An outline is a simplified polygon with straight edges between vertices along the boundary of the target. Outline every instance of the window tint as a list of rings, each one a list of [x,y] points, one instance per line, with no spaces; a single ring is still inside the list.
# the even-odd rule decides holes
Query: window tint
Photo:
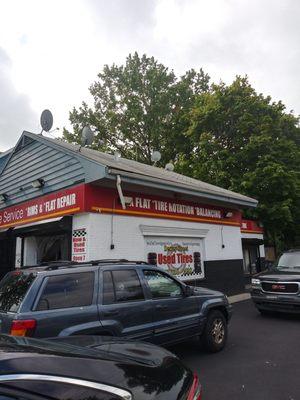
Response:
[[[82,273],[74,273],[70,274],[53,276],[49,277],[37,307],[37,310],[43,310],[64,308],[84,306],[90,305],[92,302],[94,287],[94,272],[86,272]]]
[[[32,274],[26,274],[20,271],[15,271],[6,275],[0,283],[0,310],[7,312],[16,312],[21,304],[30,286],[36,277]]]
[[[181,285],[171,278],[157,271],[152,271],[144,271],[144,275],[147,281],[153,298],[181,297],[182,293]]]
[[[114,302],[115,302],[115,296],[114,289],[111,272],[109,271],[104,271],[103,276],[103,304],[110,304]]]
[[[109,304],[113,302],[120,302],[140,300],[144,299],[143,291],[137,274],[135,270],[122,270],[124,269],[110,272],[108,271],[104,272],[103,279],[104,279],[103,298],[104,304]]]

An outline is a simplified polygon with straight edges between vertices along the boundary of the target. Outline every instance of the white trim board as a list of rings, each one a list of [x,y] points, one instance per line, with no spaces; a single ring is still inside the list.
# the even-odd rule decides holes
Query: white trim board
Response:
[[[205,238],[207,235],[209,231],[208,229],[195,229],[191,228],[169,227],[153,226],[147,225],[141,225],[139,226],[141,233],[145,236],[156,236],[163,237],[161,236],[172,237],[182,237],[201,238]]]

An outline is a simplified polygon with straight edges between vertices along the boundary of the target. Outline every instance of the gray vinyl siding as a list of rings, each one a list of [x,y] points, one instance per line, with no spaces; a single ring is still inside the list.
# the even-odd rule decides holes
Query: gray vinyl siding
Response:
[[[85,177],[85,172],[83,166],[77,158],[69,154],[46,145],[38,141],[32,141],[32,142],[18,149],[12,156],[5,167],[0,177],[0,193],[5,193],[10,197],[6,204],[1,204],[0,208],[4,208],[45,194],[72,186],[84,181]],[[31,182],[39,178],[45,179],[45,186],[39,190],[32,187]]]
[[[9,153],[2,155],[1,153],[0,158],[0,174],[3,168],[6,163],[6,162],[10,155],[10,153]]]

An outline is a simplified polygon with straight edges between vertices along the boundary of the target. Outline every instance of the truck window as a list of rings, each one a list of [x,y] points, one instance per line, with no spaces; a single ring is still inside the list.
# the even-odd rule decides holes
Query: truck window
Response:
[[[31,273],[28,274],[21,271],[14,271],[7,274],[0,282],[0,311],[9,312],[17,312],[29,288],[35,279],[35,275]]]
[[[158,271],[147,270],[143,272],[148,284],[151,292],[152,298],[159,298],[178,297],[182,296],[182,290],[181,285],[170,277]]]
[[[84,272],[82,273],[76,273],[52,276],[48,277],[46,285],[40,298],[37,307],[37,311],[46,310],[67,308],[76,307],[87,306],[92,304],[94,289],[94,272]]]
[[[103,281],[104,285],[103,292],[103,304],[110,304],[116,302],[122,302],[131,301],[144,300],[144,296],[141,284],[137,274],[135,270],[123,270],[104,271],[103,276]]]

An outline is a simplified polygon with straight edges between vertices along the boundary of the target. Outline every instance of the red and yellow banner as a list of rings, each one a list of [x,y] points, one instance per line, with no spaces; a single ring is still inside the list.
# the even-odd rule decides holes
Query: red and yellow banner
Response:
[[[86,196],[87,202],[87,210],[94,212],[107,213],[112,213],[131,216],[140,216],[152,218],[159,218],[190,221],[195,222],[203,222],[226,225],[240,226],[241,222],[241,212],[238,210],[227,209],[215,206],[199,203],[180,200],[176,198],[167,198],[144,194],[124,191],[124,194],[130,202],[125,209],[122,208],[117,191],[115,189],[103,188],[89,185],[87,188]]]
[[[126,209],[122,208],[116,188],[105,188],[88,184],[82,184],[77,186],[39,197],[12,207],[8,207],[0,211],[0,228],[7,228],[51,218],[83,212],[111,213],[129,216],[140,216],[152,218],[159,218],[226,225],[237,226],[241,226],[242,232],[264,232],[254,221],[244,220],[242,226],[241,213],[239,210],[229,209],[211,205],[190,201],[186,201],[176,198],[168,198],[133,192],[123,191],[127,201]]]
[[[58,192],[39,197],[12,207],[8,207],[0,211],[0,228],[7,228],[42,220],[44,219],[57,217],[82,212],[84,211],[84,203],[85,185],[80,185],[72,188],[63,190]]]
[[[259,222],[254,220],[252,220],[242,219],[241,224],[241,232],[243,233],[262,234],[264,233],[263,227],[259,226]]]

